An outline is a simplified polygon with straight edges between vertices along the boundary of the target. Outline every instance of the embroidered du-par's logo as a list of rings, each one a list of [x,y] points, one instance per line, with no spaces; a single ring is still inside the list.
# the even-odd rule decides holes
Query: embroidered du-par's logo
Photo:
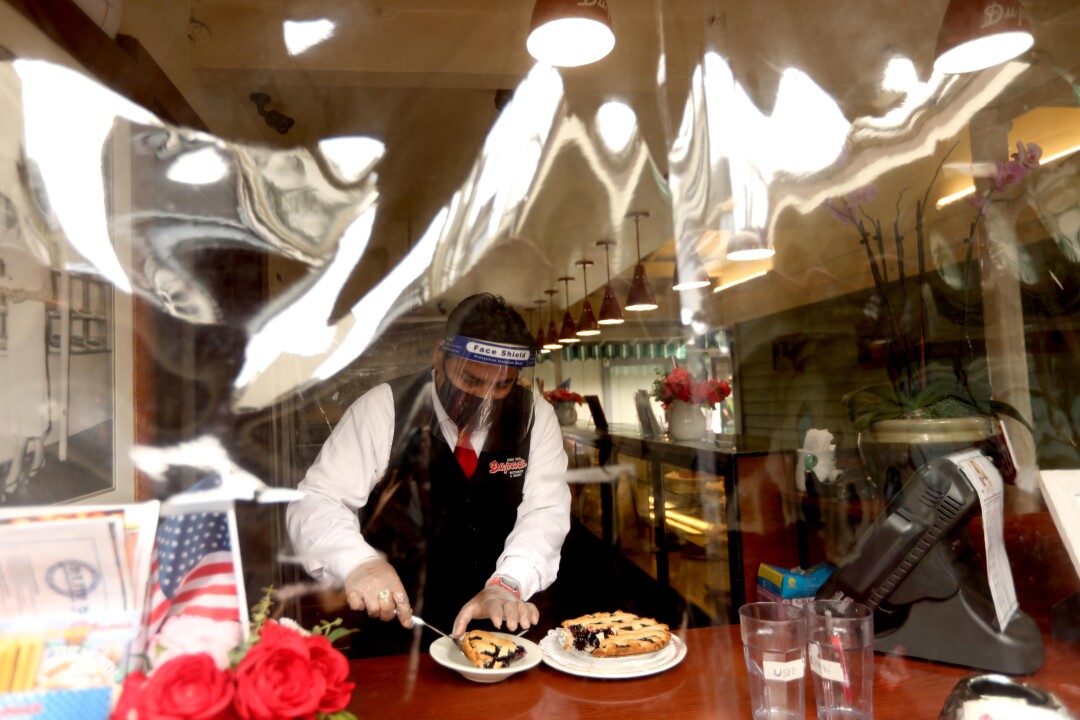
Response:
[[[508,458],[505,462],[491,461],[489,465],[489,474],[503,473],[512,478],[516,478],[523,475],[527,467],[527,461],[523,458]]]

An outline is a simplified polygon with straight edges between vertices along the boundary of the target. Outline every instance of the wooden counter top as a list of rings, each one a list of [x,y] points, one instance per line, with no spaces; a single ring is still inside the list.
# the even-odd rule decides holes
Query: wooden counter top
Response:
[[[737,624],[691,629],[678,633],[687,644],[687,656],[679,666],[658,675],[630,680],[594,680],[569,675],[544,665],[490,685],[473,683],[435,663],[427,653],[352,661],[352,678],[357,684],[350,710],[362,719],[473,720],[478,717],[517,718],[579,718],[631,720],[745,719],[751,717],[746,674]],[[879,720],[894,718],[913,720],[937,718],[945,699],[958,680],[978,671],[974,670],[875,654],[874,715]],[[1080,645],[1048,641],[1044,668],[1026,680],[1054,693],[1075,715],[1080,714]],[[812,683],[807,679],[807,718],[814,718]]]

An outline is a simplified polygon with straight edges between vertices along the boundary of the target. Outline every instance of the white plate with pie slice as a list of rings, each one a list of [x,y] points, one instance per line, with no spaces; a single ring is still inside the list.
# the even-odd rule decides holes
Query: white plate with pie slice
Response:
[[[524,638],[505,633],[493,632],[492,634],[514,641],[525,649],[525,654],[511,663],[509,667],[485,669],[473,665],[460,648],[449,638],[441,637],[433,642],[430,648],[430,653],[435,662],[459,673],[468,680],[481,683],[492,683],[501,681],[517,673],[534,668],[541,662],[542,653],[536,643]]]
[[[608,658],[597,658],[586,652],[566,648],[561,629],[552,629],[539,643],[543,662],[550,667],[576,676],[606,679],[628,679],[642,677],[663,672],[679,664],[687,654],[686,646],[680,638],[672,633],[669,644],[657,652],[642,655]]]

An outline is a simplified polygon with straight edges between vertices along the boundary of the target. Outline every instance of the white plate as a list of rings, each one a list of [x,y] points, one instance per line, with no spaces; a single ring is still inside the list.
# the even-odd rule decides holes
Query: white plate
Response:
[[[494,632],[491,634],[509,639],[525,648],[524,656],[512,662],[509,667],[486,669],[477,667],[471,663],[460,648],[450,639],[442,637],[434,641],[430,647],[430,654],[437,663],[445,667],[458,672],[464,677],[475,682],[486,683],[498,682],[514,674],[536,667],[541,661],[542,654],[538,646],[530,640],[505,633]]]
[[[627,679],[647,676],[665,671],[677,665],[685,658],[687,651],[686,647],[679,637],[673,634],[668,645],[659,651],[648,655],[630,656],[615,658],[597,658],[586,652],[565,649],[565,642],[559,629],[552,629],[539,643],[544,663],[553,668],[575,676],[608,679]]]

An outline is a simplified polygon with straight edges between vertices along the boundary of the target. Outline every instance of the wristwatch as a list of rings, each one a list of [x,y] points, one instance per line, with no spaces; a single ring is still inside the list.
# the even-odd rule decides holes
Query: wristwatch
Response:
[[[488,581],[487,586],[499,586],[515,595],[520,601],[522,598],[520,583],[511,577],[503,575],[495,575]]]

